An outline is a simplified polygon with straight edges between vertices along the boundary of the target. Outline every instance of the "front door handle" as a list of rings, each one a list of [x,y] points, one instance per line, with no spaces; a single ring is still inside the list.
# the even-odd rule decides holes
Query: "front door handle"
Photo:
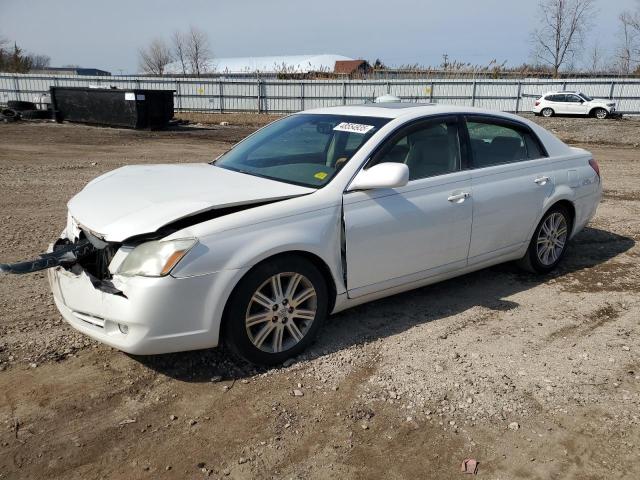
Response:
[[[549,182],[550,178],[547,176],[543,176],[538,178],[537,178],[533,181],[537,184],[541,186],[545,185]]]
[[[454,203],[462,203],[468,198],[471,196],[469,192],[462,192],[457,194],[453,194],[448,197],[448,201]]]

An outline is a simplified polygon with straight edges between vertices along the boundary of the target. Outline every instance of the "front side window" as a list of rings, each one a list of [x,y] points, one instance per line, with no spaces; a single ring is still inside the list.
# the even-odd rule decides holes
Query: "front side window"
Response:
[[[376,132],[390,120],[385,118],[338,115],[296,114],[275,122],[264,128],[240,143],[216,161],[215,166],[248,174],[315,188],[319,188],[327,184],[335,175]]]
[[[474,168],[478,168],[520,161],[540,158],[544,155],[537,141],[531,133],[519,128],[485,121],[466,121],[470,140]]]
[[[368,167],[376,164],[389,162],[404,163],[409,167],[409,181],[454,172],[460,170],[461,157],[460,152],[458,122],[454,119],[449,120],[431,121],[415,125],[393,137],[380,151]]]
[[[581,92],[580,91],[579,96],[583,99],[588,102],[592,101],[594,99],[589,96]]]
[[[567,101],[574,103],[579,103],[583,101],[584,100],[576,95],[567,95]]]

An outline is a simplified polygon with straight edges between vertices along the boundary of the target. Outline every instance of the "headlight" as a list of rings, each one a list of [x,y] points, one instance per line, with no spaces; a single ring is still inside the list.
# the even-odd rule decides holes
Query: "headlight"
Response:
[[[153,277],[159,277],[167,275],[188,252],[196,243],[196,239],[178,239],[167,241],[150,241],[137,246],[124,260],[117,272],[119,275],[128,276],[136,276],[134,275]]]

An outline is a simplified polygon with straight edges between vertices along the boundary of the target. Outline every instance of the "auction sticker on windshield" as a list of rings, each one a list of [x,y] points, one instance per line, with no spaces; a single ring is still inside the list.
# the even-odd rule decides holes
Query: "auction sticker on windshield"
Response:
[[[375,127],[374,126],[347,122],[343,122],[335,126],[333,130],[336,131],[348,132],[361,134],[365,134]]]

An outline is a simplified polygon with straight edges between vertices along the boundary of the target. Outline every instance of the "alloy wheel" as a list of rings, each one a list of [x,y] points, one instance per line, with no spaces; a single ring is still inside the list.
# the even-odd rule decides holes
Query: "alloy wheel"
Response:
[[[553,265],[560,257],[565,247],[568,233],[567,221],[562,213],[554,212],[546,218],[539,230],[537,239],[536,250],[538,259],[543,265],[548,266]]]
[[[310,280],[300,273],[292,272],[284,272],[273,275],[258,287],[250,299],[245,316],[245,328],[250,340],[256,348],[268,353],[276,353],[288,350],[296,345],[305,337],[316,317],[318,306],[317,292]]]
[[[598,119],[604,119],[607,117],[608,113],[606,110],[602,109],[598,109],[595,114]]]

